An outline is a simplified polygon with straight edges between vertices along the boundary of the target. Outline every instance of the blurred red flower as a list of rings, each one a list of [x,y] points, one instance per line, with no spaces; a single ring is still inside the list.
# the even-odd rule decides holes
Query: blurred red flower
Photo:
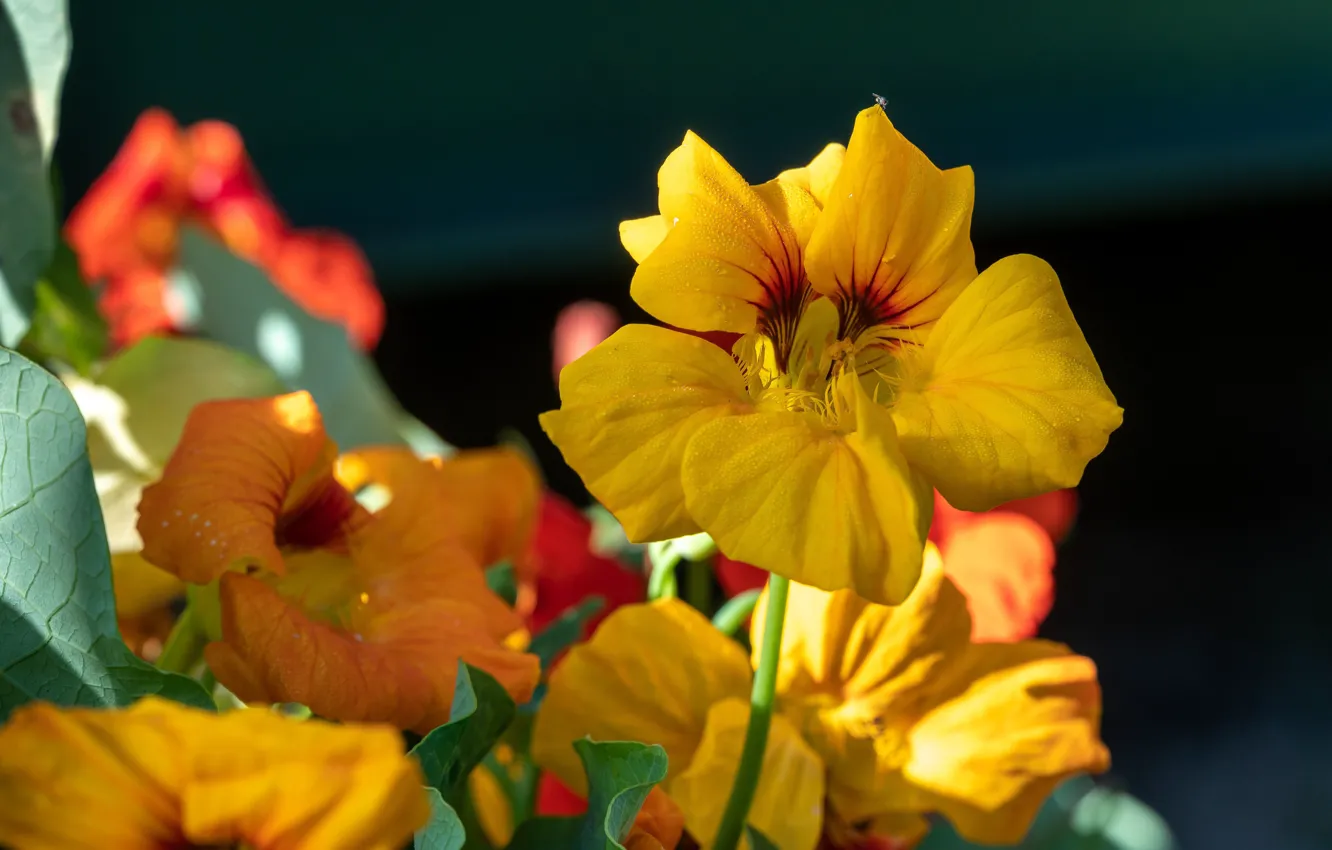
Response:
[[[165,110],[151,109],[141,115],[114,159],[70,214],[64,234],[79,257],[82,273],[89,282],[103,284],[99,307],[107,318],[113,342],[123,347],[148,334],[187,330],[189,317],[170,291],[167,276],[175,260],[180,230],[185,224],[200,227],[237,255],[263,268],[286,294],[314,316],[344,325],[358,346],[368,350],[377,343],[384,324],[384,308],[367,261],[354,244],[340,235],[293,229],[269,197],[235,128],[220,121],[203,121],[183,130]]]

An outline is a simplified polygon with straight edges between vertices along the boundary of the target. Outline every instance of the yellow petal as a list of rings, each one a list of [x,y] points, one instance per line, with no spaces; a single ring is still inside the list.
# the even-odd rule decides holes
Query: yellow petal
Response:
[[[743,378],[733,359],[719,348],[700,338],[654,326],[628,325],[563,370],[560,377],[561,409],[541,415],[541,425],[591,492],[620,521],[630,539],[636,542],[669,538],[700,531],[686,511],[679,469],[690,437],[706,422],[744,409],[749,401]]]
[[[902,747],[915,716],[962,688],[971,627],[966,599],[946,577],[937,548],[928,545],[920,580],[904,603],[894,607],[873,604],[849,591],[830,593],[798,584],[791,584],[778,671],[777,690],[786,711],[827,765],[830,801],[851,820],[858,821],[883,811],[881,750],[895,743]],[[761,646],[766,593],[751,621],[752,646]]]
[[[586,779],[572,743],[587,735],[596,740],[629,740],[660,744],[667,750],[671,776],[688,765],[702,737],[710,706],[724,698],[748,696],[751,672],[743,649],[719,632],[697,611],[679,600],[660,600],[654,603],[623,606],[611,614],[586,643],[574,646],[554,670],[531,736],[533,758],[577,793],[586,796]]]
[[[166,607],[176,598],[185,595],[185,584],[174,575],[151,564],[135,553],[123,552],[111,555],[113,583],[118,618],[137,618]]]
[[[700,428],[686,450],[683,470],[684,490],[690,513],[726,555],[797,581],[830,590],[850,588],[869,599],[891,604],[906,598],[917,579],[932,506],[930,491],[913,478],[898,447],[888,411],[866,399],[861,391],[851,400],[855,408],[842,417],[856,423],[851,434],[830,430],[815,414],[781,411],[717,418]],[[859,386],[853,376],[843,383]]]
[[[504,848],[511,840],[515,829],[513,811],[507,795],[499,781],[489,767],[483,765],[477,767],[468,777],[467,785],[476,817],[485,836],[492,846]]]
[[[642,218],[622,221],[619,227],[621,242],[636,263],[642,263],[661,242],[669,231],[670,225],[662,215],[655,215]]]
[[[24,850],[77,850],[109,847],[150,850],[167,846],[252,846],[270,850],[396,850],[430,815],[418,763],[404,754],[401,737],[393,728],[292,721],[261,708],[217,715],[150,696],[126,710],[60,709],[40,702],[17,710],[0,734],[0,836]]]
[[[1122,423],[1122,415],[1073,316],[1055,274],[1047,263],[1028,254],[1004,258],[985,271],[960,295],[932,332],[923,349],[906,359],[900,392],[892,408],[903,450],[914,468],[921,469],[953,507],[976,512],[1007,501],[1079,484],[1085,465],[1106,447],[1109,435]]]
[[[904,769],[905,778],[938,797],[934,806],[949,818],[965,838],[985,843],[1010,844],[1020,841],[1045,798],[1060,783],[1076,773],[1105,771],[1109,765],[1109,754],[1099,735],[1101,700],[1095,665],[1090,659],[1070,654],[1065,647],[1038,640],[1013,645],[987,644],[974,647],[977,678],[964,693],[926,714],[910,733],[911,756]]]
[[[970,624],[966,599],[946,577],[938,550],[932,544],[927,547],[919,582],[903,603],[897,606],[876,605],[848,590],[829,592],[797,583],[790,585],[776,689],[786,699],[791,700],[837,692],[842,708],[862,705],[865,717],[879,717],[889,709],[909,708],[920,703],[919,691],[938,688],[941,671],[969,648]],[[757,665],[767,602],[766,590],[751,620],[751,643]]]
[[[775,179],[790,183],[811,193],[821,208],[826,205],[845,158],[846,147],[839,143],[830,143],[806,166],[781,172]]]
[[[842,164],[808,246],[806,265],[812,287],[828,296],[840,296],[857,302],[859,319],[854,329],[883,324],[899,329],[888,335],[911,340],[920,340],[966,284],[975,277],[975,262],[969,234],[974,196],[974,178],[969,167],[941,171],[895,129],[881,108],[875,106],[860,112]]]
[[[773,717],[755,796],[747,821],[784,850],[813,850],[818,845],[823,826],[824,766],[791,724],[780,715]],[[668,792],[684,812],[686,830],[708,850],[717,831],[737,772],[750,712],[746,699],[728,699],[714,704],[708,712],[706,729],[692,761],[678,776],[668,781]]]
[[[631,284],[631,295],[640,306],[662,321],[689,330],[743,332],[754,330],[765,311],[777,311],[794,322],[806,289],[800,253],[818,210],[810,194],[787,183],[758,193],[720,155],[697,136],[689,132],[681,146],[669,155],[659,172],[660,208],[668,233],[638,267]]]

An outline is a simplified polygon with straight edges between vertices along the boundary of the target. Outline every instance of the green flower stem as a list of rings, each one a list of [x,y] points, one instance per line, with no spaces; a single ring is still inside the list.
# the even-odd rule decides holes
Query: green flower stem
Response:
[[[761,594],[760,590],[755,589],[742,592],[722,605],[713,618],[713,625],[726,636],[733,636],[739,632],[745,621],[752,613]]]
[[[768,584],[768,598],[758,666],[756,671],[751,694],[751,710],[738,769],[714,844],[715,850],[735,850],[747,825],[747,819],[755,794],[764,757],[773,710],[776,679],[790,580],[771,573]]]
[[[187,605],[174,625],[166,640],[156,666],[163,671],[189,675],[202,658],[203,650],[207,640],[195,615],[193,605]]]
[[[661,598],[677,598],[679,594],[675,568],[678,563],[678,558],[667,555],[663,557],[651,558],[652,569],[649,577],[648,598],[654,600]]]
[[[688,603],[706,617],[711,613],[712,603],[712,558],[704,558],[699,560],[690,560],[686,562],[686,590]]]

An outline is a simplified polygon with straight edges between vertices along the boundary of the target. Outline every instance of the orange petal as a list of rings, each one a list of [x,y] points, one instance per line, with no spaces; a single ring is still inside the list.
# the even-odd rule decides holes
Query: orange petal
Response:
[[[83,274],[89,282],[150,267],[160,271],[174,253],[174,241],[164,242],[152,234],[162,232],[160,227],[149,226],[146,240],[140,240],[143,213],[151,207],[169,223],[185,213],[187,201],[185,190],[190,161],[174,119],[162,109],[151,109],[141,114],[112,162],[69,215],[64,235],[78,255]]]
[[[180,440],[159,481],[145,489],[140,503],[138,530],[144,541],[143,557],[189,582],[207,584],[231,566],[254,565],[277,574],[285,570],[279,544],[316,545],[331,542],[364,518],[364,512],[331,475],[336,448],[325,433],[319,413],[309,393],[299,392],[272,398],[216,401],[199,404],[190,414]]]
[[[317,721],[294,722],[264,709],[211,714],[150,696],[125,710],[62,709],[42,702],[20,708],[0,732],[0,832],[6,843],[29,850],[156,850],[163,847],[250,846],[273,850],[397,850],[430,816],[419,764],[404,754],[401,737],[391,728],[338,726]]]
[[[378,523],[392,523],[406,548],[427,549],[444,539],[462,546],[484,567],[506,560],[514,564],[522,581],[532,581],[535,565],[527,555],[540,501],[540,482],[534,467],[520,452],[507,448],[464,450],[446,459],[418,459],[407,449],[373,448],[346,453],[338,462],[338,477],[345,487],[354,491],[371,484],[384,488],[392,501],[375,516]]]
[[[373,350],[381,335],[384,323],[384,305],[368,262],[354,242],[338,233],[321,231],[301,231],[290,235],[278,249],[272,263],[267,269],[284,292],[312,315],[344,326],[352,340],[362,350]]]
[[[638,814],[626,840],[626,850],[674,850],[683,838],[684,826],[684,814],[677,804],[659,787],[653,787]]]
[[[941,547],[945,571],[965,597],[972,620],[972,642],[1013,642],[1034,636],[1053,605],[1053,570],[1055,563],[1054,547],[1048,535],[1035,521],[1021,515],[997,513],[979,514],[976,519],[957,528]]]
[[[1003,512],[1021,514],[1036,521],[1056,544],[1063,542],[1072,528],[1078,511],[1078,499],[1076,489],[1063,489],[1005,503],[995,508],[993,512]]]
[[[329,578],[333,586],[319,584],[319,576],[304,576],[308,569],[337,569],[326,564],[340,556],[321,555],[292,560],[292,574],[271,585],[245,575],[225,574],[221,586],[223,641],[209,645],[206,656],[219,680],[245,701],[299,701],[321,716],[343,720],[378,720],[424,733],[448,719],[459,658],[493,675],[520,703],[530,698],[540,672],[536,657],[507,648],[502,639],[519,626],[516,616],[485,587],[483,575],[462,550],[439,551],[414,559],[395,558],[385,547],[361,548],[365,534],[358,534],[350,545],[356,561],[342,557],[347,567]]]

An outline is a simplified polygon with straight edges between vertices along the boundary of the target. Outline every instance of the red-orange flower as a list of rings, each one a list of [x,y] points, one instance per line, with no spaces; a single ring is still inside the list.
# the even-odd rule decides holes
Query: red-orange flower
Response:
[[[929,536],[940,548],[946,573],[967,598],[972,620],[973,642],[1014,642],[1034,636],[1053,605],[1054,545],[1068,533],[1076,513],[1076,491],[1063,490],[1004,504],[988,512],[975,513],[957,510],[936,493],[934,517]],[[767,572],[718,554],[715,567],[719,582],[729,595],[763,587]]]
[[[537,658],[510,648],[506,640],[522,626],[516,614],[488,589],[474,541],[440,531],[433,506],[444,498],[447,462],[418,461],[407,450],[385,449],[346,456],[346,466],[368,470],[369,479],[390,478],[380,467],[394,467],[392,500],[372,516],[333,472],[336,452],[310,396],[303,392],[267,399],[208,402],[195,407],[160,481],[145,489],[139,509],[144,558],[188,581],[203,585],[220,578],[220,639],[208,645],[205,656],[218,679],[244,701],[300,702],[320,716],[341,720],[385,721],[423,734],[448,719],[459,659],[489,672],[520,702],[530,698],[539,673]],[[507,526],[510,511],[484,508],[504,500],[479,498],[472,518],[481,530]],[[468,503],[468,492],[454,495],[454,504]]]
[[[235,128],[220,121],[204,121],[182,130],[165,110],[151,108],[139,118],[114,160],[71,213],[64,234],[77,253],[86,279],[104,284],[100,304],[117,345],[127,345],[147,334],[184,329],[185,313],[168,288],[166,276],[175,260],[180,228],[188,224],[204,229],[237,255],[264,268],[290,297],[315,316],[344,325],[355,342],[364,349],[374,348],[382,330],[385,312],[369,266],[360,251],[345,238],[316,231],[294,231],[269,197]]]

